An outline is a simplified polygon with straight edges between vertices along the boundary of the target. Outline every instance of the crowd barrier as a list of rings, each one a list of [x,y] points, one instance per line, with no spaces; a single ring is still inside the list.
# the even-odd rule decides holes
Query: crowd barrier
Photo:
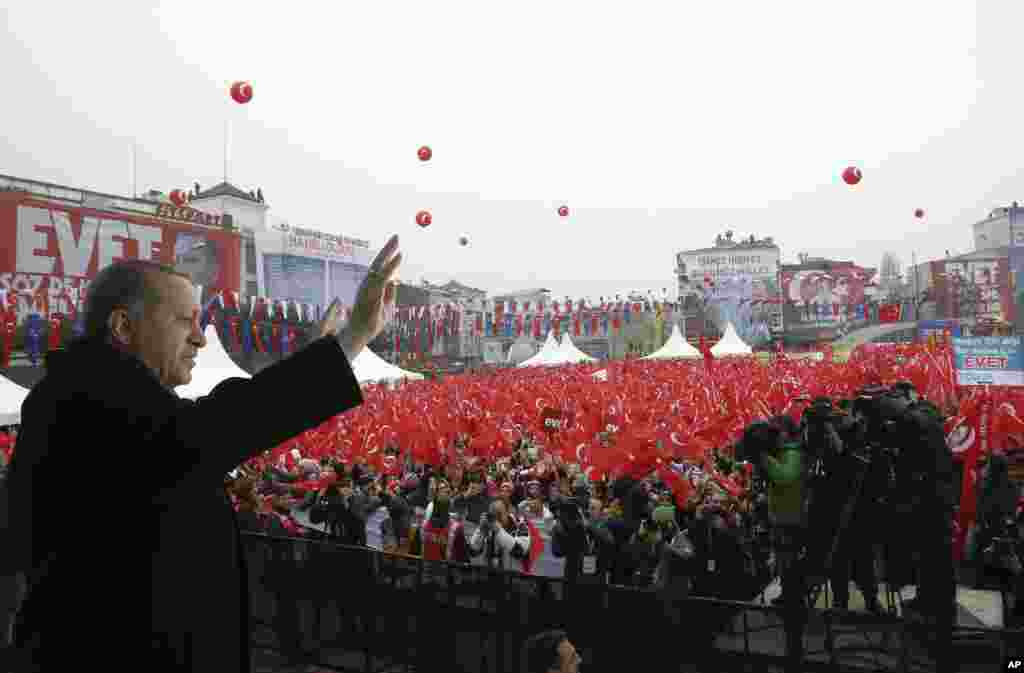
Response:
[[[477,566],[431,561],[369,549],[337,545],[321,539],[282,538],[248,532],[242,536],[248,559],[254,648],[274,650],[326,670],[381,672],[401,670],[489,673],[519,672],[520,647],[527,636],[550,627],[565,629],[583,657],[586,671],[656,670],[759,671],[998,671],[1007,657],[1024,655],[1021,630],[956,629],[954,647],[936,656],[929,625],[911,619],[827,610],[801,611],[806,623],[802,652],[786,652],[784,623],[789,616],[778,606],[690,597],[672,601],[651,590],[609,585],[568,584],[562,579],[532,576]]]

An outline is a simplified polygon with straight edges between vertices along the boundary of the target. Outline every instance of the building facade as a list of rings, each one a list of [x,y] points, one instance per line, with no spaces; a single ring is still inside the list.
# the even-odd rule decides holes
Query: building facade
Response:
[[[988,216],[972,225],[972,235],[975,252],[995,248],[1002,248],[1010,245],[1011,235],[1018,241],[1018,245],[1024,244],[1024,210],[1023,212],[1015,201],[1011,206],[997,208],[991,211]]]
[[[678,285],[678,303],[681,308],[680,325],[684,326],[688,338],[698,339],[701,335],[712,339],[721,335],[727,322],[737,322],[742,316],[753,323],[765,325],[772,334],[782,329],[781,290],[779,285],[780,249],[772,237],[758,238],[754,235],[736,240],[731,230],[717,236],[713,247],[683,251],[676,254],[676,273]]]
[[[862,267],[852,262],[802,255],[799,263],[780,265],[780,282],[783,299],[783,339],[791,344],[830,340],[840,337],[847,332],[871,322],[877,311],[877,298],[874,293],[877,286],[877,270],[872,267]]]

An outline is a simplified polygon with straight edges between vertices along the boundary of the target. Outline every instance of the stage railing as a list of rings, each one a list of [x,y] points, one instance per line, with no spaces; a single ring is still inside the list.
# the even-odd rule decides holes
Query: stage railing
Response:
[[[688,663],[710,671],[997,671],[1006,657],[1024,655],[1022,631],[973,628],[956,630],[954,648],[934,650],[928,625],[906,618],[829,610],[804,610],[804,647],[797,660],[785,651],[785,607],[690,597],[673,600],[654,590],[601,584],[581,584],[470,565],[437,562],[312,539],[283,538],[245,532],[255,648],[271,650],[327,670],[379,672],[401,670],[494,673],[520,671],[520,647],[527,636],[550,627],[565,629],[584,658],[586,671],[676,670]]]

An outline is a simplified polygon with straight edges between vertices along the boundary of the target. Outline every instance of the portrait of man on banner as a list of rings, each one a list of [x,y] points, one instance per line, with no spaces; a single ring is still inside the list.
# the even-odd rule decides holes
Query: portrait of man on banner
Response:
[[[174,264],[177,269],[190,275],[197,286],[208,287],[215,287],[221,284],[222,255],[216,243],[202,232],[177,232],[174,250]]]

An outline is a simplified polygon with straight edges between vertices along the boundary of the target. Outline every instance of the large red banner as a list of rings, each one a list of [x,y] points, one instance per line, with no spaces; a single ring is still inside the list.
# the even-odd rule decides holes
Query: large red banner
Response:
[[[0,193],[0,294],[16,300],[19,323],[35,308],[44,318],[55,313],[74,316],[86,299],[88,285],[98,271],[116,261],[131,259],[146,259],[174,265],[176,269],[190,273],[195,284],[203,286],[206,294],[211,290],[240,291],[240,238],[239,233],[195,224],[167,220],[152,216],[102,211],[32,197],[19,192]]]

